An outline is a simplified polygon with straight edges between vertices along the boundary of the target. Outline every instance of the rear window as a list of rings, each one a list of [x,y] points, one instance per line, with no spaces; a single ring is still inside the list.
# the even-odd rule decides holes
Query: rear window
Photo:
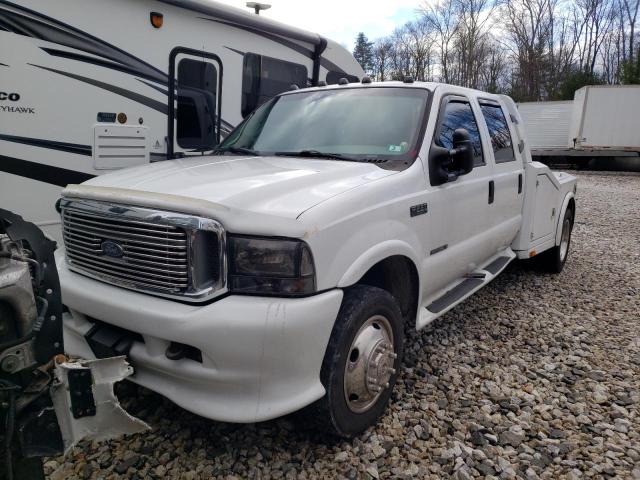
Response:
[[[499,105],[489,104],[481,104],[481,110],[489,131],[496,164],[497,163],[503,163],[516,160],[513,148],[512,141],[508,125],[502,109]]]

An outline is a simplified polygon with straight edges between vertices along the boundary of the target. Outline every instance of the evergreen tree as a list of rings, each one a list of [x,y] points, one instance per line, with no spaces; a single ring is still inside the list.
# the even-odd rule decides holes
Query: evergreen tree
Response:
[[[620,67],[621,73],[621,84],[640,84],[640,48],[639,48],[635,59],[629,59],[621,63]]]
[[[373,43],[369,41],[364,33],[360,32],[356,38],[356,42],[353,53],[354,58],[357,60],[365,72],[370,73],[373,68]]]
[[[576,69],[566,73],[559,86],[558,92],[554,95],[552,95],[552,99],[557,100],[573,100],[575,91],[585,86],[592,85],[599,85],[604,84],[604,80],[598,74],[586,71]]]

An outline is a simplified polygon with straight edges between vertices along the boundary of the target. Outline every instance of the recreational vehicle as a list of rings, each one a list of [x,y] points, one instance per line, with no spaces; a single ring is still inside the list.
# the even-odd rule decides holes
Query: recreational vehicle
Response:
[[[25,0],[18,3],[0,0],[0,205],[38,224],[50,235],[60,241],[59,216],[54,207],[62,186],[82,182],[107,171],[163,160],[203,154],[214,149],[235,125],[261,104],[287,89],[325,83],[336,84],[342,77],[355,82],[364,72],[349,52],[332,40],[231,7],[207,0],[112,0],[108,2],[93,0]]]

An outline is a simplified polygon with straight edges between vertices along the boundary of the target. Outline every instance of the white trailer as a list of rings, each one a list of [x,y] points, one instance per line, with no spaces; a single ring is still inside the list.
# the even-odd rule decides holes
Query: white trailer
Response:
[[[567,101],[559,101],[527,102],[518,104],[518,109],[523,119],[525,126],[530,149],[537,152],[541,150],[551,150],[566,149],[569,133],[573,108],[573,100]]]
[[[640,132],[637,121],[640,108],[640,86],[587,86],[575,91],[574,101],[546,102],[530,102],[518,104],[518,108],[524,123],[530,148],[534,157],[627,157],[640,155]]]
[[[0,205],[39,225],[49,234],[60,241],[59,217],[54,207],[62,186],[81,182],[107,171],[156,161],[203,154],[211,150],[258,105],[296,84],[300,88],[325,82],[333,84],[343,77],[355,82],[364,72],[348,51],[330,39],[208,0],[112,0],[108,2],[93,0],[22,0],[20,4],[0,0]]]
[[[640,86],[636,85],[627,86],[587,86],[575,91],[573,110],[571,120],[568,147],[583,151],[626,152],[640,152],[640,130],[638,126],[638,115],[640,111]]]

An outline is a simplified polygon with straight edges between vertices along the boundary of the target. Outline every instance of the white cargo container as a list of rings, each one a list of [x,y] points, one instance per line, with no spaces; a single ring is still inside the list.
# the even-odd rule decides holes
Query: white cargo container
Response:
[[[542,102],[529,102],[519,104],[518,108],[524,123],[529,144],[533,156],[559,157],[572,156],[599,157],[640,156],[640,128],[638,124],[638,118],[640,110],[640,86],[587,86],[575,91],[574,101]]]
[[[568,147],[586,151],[623,151],[640,152],[640,128],[638,121],[640,110],[640,85],[631,85],[627,86],[587,86],[575,91]]]
[[[530,148],[535,150],[564,149],[567,147],[567,140],[569,136],[573,106],[573,100],[566,101],[527,102],[518,104],[518,109],[523,119]]]

